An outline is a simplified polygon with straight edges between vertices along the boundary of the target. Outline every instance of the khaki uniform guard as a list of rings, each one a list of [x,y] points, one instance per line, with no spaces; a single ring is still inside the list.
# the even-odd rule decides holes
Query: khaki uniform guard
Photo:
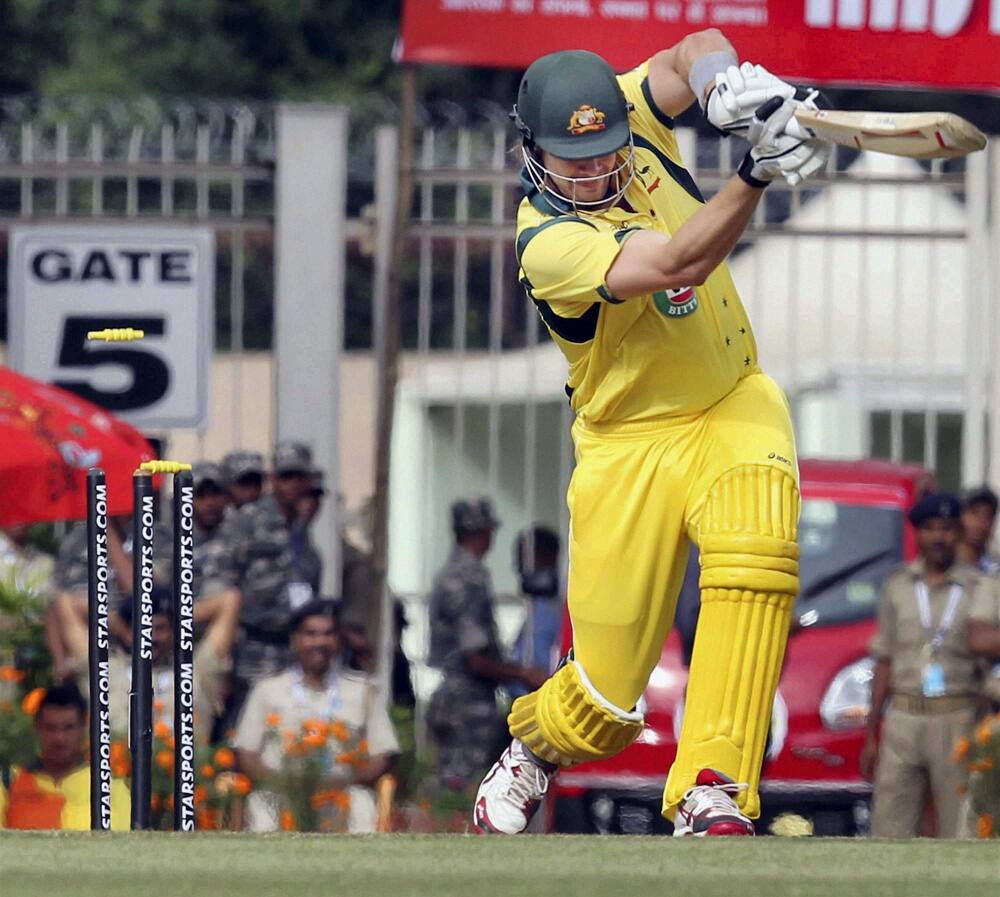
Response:
[[[916,837],[929,786],[938,820],[938,836],[952,839],[959,834],[963,803],[959,790],[965,781],[965,770],[952,759],[956,742],[969,733],[975,721],[977,696],[981,685],[981,664],[968,645],[968,624],[971,619],[992,619],[1000,583],[966,564],[952,563],[941,576],[930,576],[925,557],[892,573],[884,586],[879,608],[879,630],[869,649],[883,671],[877,667],[870,732],[878,725],[883,697],[888,694],[888,708],[883,720],[874,785],[872,836],[883,838]],[[947,500],[937,507],[917,505],[910,516],[918,527],[929,519],[927,512],[946,521],[958,520],[957,500],[952,506],[950,496],[932,496],[933,500]]]

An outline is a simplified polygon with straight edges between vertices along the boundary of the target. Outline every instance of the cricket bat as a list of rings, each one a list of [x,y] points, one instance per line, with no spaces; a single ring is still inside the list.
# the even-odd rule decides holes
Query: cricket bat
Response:
[[[950,158],[981,150],[986,146],[986,137],[974,125],[956,114],[943,112],[868,112],[803,108],[796,109],[794,116],[803,131],[802,137],[820,139],[857,149],[921,159]]]

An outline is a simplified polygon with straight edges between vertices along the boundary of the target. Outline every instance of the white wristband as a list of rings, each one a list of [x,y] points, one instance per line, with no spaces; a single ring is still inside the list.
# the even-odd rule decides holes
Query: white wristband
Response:
[[[738,66],[738,59],[734,52],[728,51],[714,51],[702,56],[695,61],[690,69],[688,82],[697,100],[704,110],[706,99],[705,94],[706,88],[710,83],[714,83],[716,74],[720,72],[724,72],[731,66]]]

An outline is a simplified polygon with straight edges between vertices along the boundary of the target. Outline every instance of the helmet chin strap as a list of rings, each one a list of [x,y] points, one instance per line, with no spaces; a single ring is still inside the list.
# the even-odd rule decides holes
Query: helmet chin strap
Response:
[[[626,156],[617,167],[605,174],[583,177],[569,177],[557,174],[546,167],[527,146],[526,142],[522,143],[522,155],[529,178],[545,202],[558,214],[565,214],[566,209],[554,202],[550,195],[565,203],[569,203],[575,214],[598,214],[611,207],[623,197],[635,177],[634,144],[630,133]],[[617,188],[612,193],[610,184],[606,195],[601,200],[577,200],[576,195],[579,186],[613,177]],[[573,193],[569,197],[555,186],[560,182],[568,182]]]

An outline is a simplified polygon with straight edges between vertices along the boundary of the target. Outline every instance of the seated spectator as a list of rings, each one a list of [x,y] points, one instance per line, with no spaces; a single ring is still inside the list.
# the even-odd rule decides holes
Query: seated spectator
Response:
[[[16,829],[49,829],[90,830],[90,770],[85,755],[87,704],[74,685],[59,685],[48,690],[41,702],[34,721],[39,747],[38,759],[24,768],[12,767],[0,770],[0,827]],[[130,826],[130,796],[123,779],[113,779],[111,824],[113,830],[128,830]]]
[[[263,455],[253,451],[238,450],[229,453],[224,457],[221,464],[225,482],[224,484],[234,509],[238,509],[259,499],[263,492],[265,473],[265,465]]]
[[[339,663],[340,637],[333,601],[315,600],[296,611],[292,624],[292,646],[297,661],[281,674],[261,680],[249,694],[234,740],[240,768],[258,784],[248,801],[249,828],[258,832],[278,829],[280,797],[270,788],[281,768],[284,738],[298,734],[309,720],[334,728],[339,723],[350,742],[367,743],[367,754],[349,763],[342,758],[342,740],[331,740],[329,747],[328,773],[322,789],[346,790],[350,800],[348,831],[355,832],[375,831],[375,802],[371,787],[390,767],[391,757],[400,750],[387,710],[379,698],[375,681],[367,675],[343,668]]]
[[[213,719],[222,711],[222,693],[225,676],[231,665],[231,654],[239,611],[239,596],[229,592],[204,599],[195,605],[195,624],[206,626],[194,652],[195,700],[195,738],[203,743],[209,741]],[[153,691],[157,717],[172,726],[174,697],[172,599],[168,589],[153,587]],[[57,597],[57,609],[67,641],[72,670],[83,693],[88,692],[88,636],[86,623],[81,621],[65,595]],[[126,651],[118,647],[109,653],[112,731],[121,734],[127,730],[128,694],[131,679],[131,655]],[[131,627],[132,602],[126,602],[117,612],[122,626]]]
[[[55,604],[50,608],[46,631],[56,677],[61,680],[73,675],[69,662],[68,634],[63,627],[71,610],[80,626],[86,627],[88,575],[86,523],[81,521],[71,527],[60,544],[54,570],[55,600],[63,609],[56,612]],[[132,561],[131,516],[111,517],[108,522],[108,561],[109,567],[108,598],[110,607],[119,606],[132,591],[133,566]],[[170,527],[158,521],[155,525],[153,534],[154,556],[154,578],[160,585],[171,582],[172,560],[172,535]],[[112,634],[127,646],[130,642],[131,633],[114,614],[109,620]]]

